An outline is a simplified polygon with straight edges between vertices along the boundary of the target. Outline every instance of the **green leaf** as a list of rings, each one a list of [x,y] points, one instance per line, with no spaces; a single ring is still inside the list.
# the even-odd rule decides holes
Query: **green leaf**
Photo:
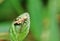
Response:
[[[23,41],[26,36],[28,35],[30,27],[30,17],[28,13],[25,13],[16,18],[17,19],[18,19],[17,21],[21,22],[21,24],[17,25],[19,24],[15,25],[14,26],[15,22],[14,24],[15,21],[13,21],[12,26],[10,28],[10,40],[13,41]],[[27,20],[24,20],[25,15],[27,18]],[[22,18],[24,21],[21,21]],[[26,22],[25,23],[25,21],[26,21]],[[18,29],[17,27],[18,26]],[[20,21],[19,20],[20,19]]]

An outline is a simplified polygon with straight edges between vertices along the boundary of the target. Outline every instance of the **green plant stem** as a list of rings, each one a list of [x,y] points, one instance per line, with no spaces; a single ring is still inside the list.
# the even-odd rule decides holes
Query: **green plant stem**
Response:
[[[40,38],[42,31],[43,26],[42,25],[43,16],[42,11],[42,1],[40,0],[28,0],[28,11],[30,12],[31,20],[31,31],[34,36],[36,40],[36,41],[40,41]]]
[[[50,39],[49,37],[50,40],[48,41],[59,41],[58,34],[58,30],[57,21],[56,17],[57,19],[56,14],[57,16],[57,0],[49,0],[48,7],[48,12],[50,20]]]

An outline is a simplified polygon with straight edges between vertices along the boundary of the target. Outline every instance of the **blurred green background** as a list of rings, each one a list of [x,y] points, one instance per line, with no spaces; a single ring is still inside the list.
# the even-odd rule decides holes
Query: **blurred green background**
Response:
[[[60,26],[58,27],[58,23],[59,23],[58,19],[56,19],[56,15],[59,15],[60,18],[60,0],[0,0],[0,31],[1,33],[8,33],[9,32],[9,28],[11,25],[13,20],[18,16],[21,14],[25,12],[29,12],[31,18],[31,27],[30,27],[30,31],[29,34],[27,36],[24,41],[59,41],[59,38],[60,36],[59,36],[59,30],[58,30]],[[4,35],[1,36],[0,34],[0,37],[1,39],[5,39],[5,40],[8,39],[8,34],[7,35],[4,34]],[[42,33],[45,35],[45,37],[44,36],[42,37]],[[5,36],[7,36],[5,37]],[[41,37],[42,37],[42,38]]]

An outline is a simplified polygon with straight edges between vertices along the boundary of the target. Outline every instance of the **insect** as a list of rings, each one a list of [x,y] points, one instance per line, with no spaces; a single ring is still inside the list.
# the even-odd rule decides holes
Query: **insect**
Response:
[[[27,16],[25,16],[22,18],[16,19],[14,23],[14,25],[21,25],[21,24],[26,22],[27,20]]]

